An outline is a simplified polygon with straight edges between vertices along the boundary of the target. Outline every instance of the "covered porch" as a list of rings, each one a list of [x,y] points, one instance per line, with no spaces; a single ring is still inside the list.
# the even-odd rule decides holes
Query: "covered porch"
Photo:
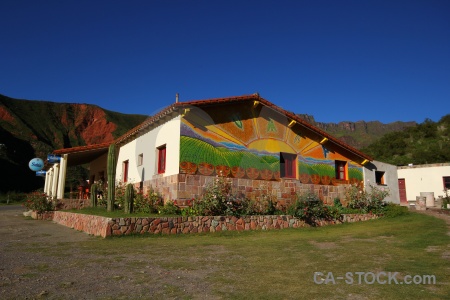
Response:
[[[109,146],[111,142],[100,144],[55,150],[53,153],[57,158],[54,162],[49,162],[50,166],[47,170],[45,178],[44,191],[52,200],[88,200],[90,197],[90,185],[96,181],[103,180],[105,185],[104,177],[106,176],[106,158]],[[75,166],[85,164],[89,164],[89,176],[87,180],[80,178],[80,185],[74,190],[70,191],[69,197],[65,196],[66,180],[68,167]]]

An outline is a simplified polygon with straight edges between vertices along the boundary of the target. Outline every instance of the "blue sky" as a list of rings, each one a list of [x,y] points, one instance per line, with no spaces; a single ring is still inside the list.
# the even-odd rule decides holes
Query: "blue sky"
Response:
[[[42,1],[0,0],[0,94],[21,99],[95,104],[109,110],[125,113],[150,115],[175,101],[175,94],[179,92],[181,101],[195,100],[259,93],[264,98],[292,112],[313,115],[318,122],[367,121],[379,120],[384,123],[399,121],[423,122],[427,118],[436,121],[450,112],[450,0],[406,0],[309,1],[197,0],[134,1],[72,0]]]

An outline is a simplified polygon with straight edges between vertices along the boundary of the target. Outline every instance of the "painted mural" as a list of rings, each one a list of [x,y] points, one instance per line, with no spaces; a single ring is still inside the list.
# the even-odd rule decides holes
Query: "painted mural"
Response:
[[[209,110],[193,109],[182,119],[181,128],[180,163],[180,172],[188,174],[217,175],[241,178],[268,180],[279,180],[282,173],[280,168],[284,167],[280,160],[280,153],[296,154],[297,158],[296,178],[303,183],[325,184],[358,183],[363,181],[362,168],[341,155],[330,151],[324,146],[310,139],[304,134],[294,127],[289,127],[289,120],[284,116],[262,105],[255,107],[249,106],[227,106]],[[335,179],[335,160],[348,161],[347,177],[350,180],[340,181]]]

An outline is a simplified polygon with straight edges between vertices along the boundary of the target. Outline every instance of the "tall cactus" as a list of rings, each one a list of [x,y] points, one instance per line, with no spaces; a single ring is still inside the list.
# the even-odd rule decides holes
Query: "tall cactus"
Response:
[[[127,215],[128,214],[133,212],[133,204],[135,193],[134,187],[133,184],[129,183],[130,184],[127,184],[125,192],[124,207],[124,211]]]
[[[116,150],[115,145],[114,143],[109,146],[107,164],[108,189],[107,202],[107,211],[110,212],[114,210],[115,191],[115,187],[116,165]]]
[[[97,207],[97,195],[98,187],[96,183],[95,183],[91,185],[90,192],[91,193],[90,196],[91,206],[93,207]]]

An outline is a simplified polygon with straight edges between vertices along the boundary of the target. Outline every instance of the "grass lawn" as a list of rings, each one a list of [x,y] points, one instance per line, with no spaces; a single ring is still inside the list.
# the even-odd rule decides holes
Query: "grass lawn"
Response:
[[[207,284],[212,296],[230,299],[448,299],[450,292],[450,238],[447,234],[448,228],[443,220],[416,213],[403,216],[350,224],[311,228],[242,232],[228,232],[209,234],[124,236],[83,242],[80,246],[87,254],[101,254],[110,259],[119,261],[127,256],[127,267],[136,271],[135,282],[150,280],[144,273],[146,262],[151,262],[169,274],[178,274],[173,283],[160,295],[183,299],[195,297],[184,290],[183,285],[193,278]],[[400,284],[409,276],[433,275],[436,280],[436,284]],[[318,284],[314,282],[314,272],[322,272],[327,283]],[[396,276],[397,284],[379,272],[399,272]],[[346,272],[353,275],[353,284],[346,283]],[[370,283],[373,278],[371,272],[380,276],[380,282]],[[359,285],[358,272],[364,272]],[[150,278],[156,283],[161,277]]]

